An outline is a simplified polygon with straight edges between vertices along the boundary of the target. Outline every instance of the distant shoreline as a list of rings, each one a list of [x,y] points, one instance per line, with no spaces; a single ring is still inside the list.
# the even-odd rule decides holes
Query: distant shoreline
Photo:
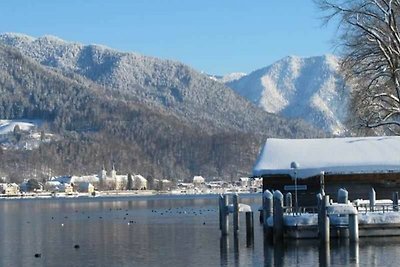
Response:
[[[69,200],[67,199],[75,200],[79,199],[86,200],[92,200],[113,199],[117,198],[121,199],[128,198],[137,198],[160,197],[166,197],[171,198],[178,197],[207,197],[216,196],[220,194],[215,192],[199,193],[176,193],[165,191],[160,192],[151,190],[144,191],[139,191],[131,192],[121,191],[117,192],[111,191],[103,191],[98,193],[94,196],[87,193],[77,193],[73,194],[57,193],[57,195],[50,193],[33,193],[25,194],[17,196],[12,196],[0,195],[0,201],[9,200]],[[240,192],[227,192],[223,194],[230,194],[237,193],[242,196],[256,196],[260,193]]]

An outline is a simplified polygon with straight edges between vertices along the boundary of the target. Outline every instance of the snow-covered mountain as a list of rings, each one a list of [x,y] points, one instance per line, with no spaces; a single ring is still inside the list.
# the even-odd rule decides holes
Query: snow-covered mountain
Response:
[[[276,136],[278,132],[282,135],[290,136],[292,131],[296,135],[309,129],[308,125],[301,126],[295,121],[296,127],[291,127],[292,122],[261,110],[251,103],[220,82],[212,80],[207,76],[179,62],[113,50],[104,46],[90,45],[68,42],[52,36],[46,36],[35,38],[21,34],[8,33],[0,35],[0,43],[16,48],[24,55],[44,66],[53,68],[67,76],[78,75],[106,88],[116,91],[147,106],[167,111],[185,122],[211,131],[232,130],[244,132],[251,131]]]
[[[222,76],[216,75],[209,75],[209,77],[213,80],[218,81],[223,83],[227,83],[232,82],[241,78],[246,75],[246,73],[240,72],[233,72],[235,73],[230,73]]]
[[[253,72],[237,80],[226,83],[226,84],[240,94],[265,110],[265,111],[277,114],[290,118],[302,118],[318,128],[330,133],[339,135],[343,133],[345,129],[344,122],[346,120],[349,95],[349,88],[345,87],[344,82],[341,76],[338,72],[338,58],[332,55],[325,55],[317,57],[303,58],[294,56],[290,56],[278,61],[271,65]]]

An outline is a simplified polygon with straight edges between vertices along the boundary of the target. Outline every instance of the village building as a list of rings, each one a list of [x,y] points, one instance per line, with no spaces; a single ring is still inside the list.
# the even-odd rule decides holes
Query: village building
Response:
[[[193,183],[195,186],[199,186],[204,184],[205,183],[205,179],[201,176],[194,176],[193,179]]]
[[[154,179],[153,184],[153,189],[158,190],[164,191],[167,190],[171,190],[173,185],[173,184],[170,180],[166,179]]]
[[[105,189],[120,190],[125,190],[127,185],[128,177],[128,175],[118,175],[116,171],[114,164],[111,171],[109,176],[108,174],[107,176],[107,172],[104,167],[104,165],[99,175],[98,176],[98,180],[101,187]]]
[[[243,187],[247,187],[251,186],[251,179],[247,177],[240,177],[239,180],[239,185]]]
[[[95,193],[95,188],[91,183],[87,182],[83,182],[79,184],[78,188],[78,192],[92,194],[94,191]]]
[[[54,180],[47,181],[44,185],[44,190],[51,192],[63,192],[67,194],[71,194],[75,191],[74,190],[73,184],[75,181],[72,176],[63,176],[59,177],[55,177]]]
[[[146,179],[142,176],[139,174],[137,175],[133,175],[132,178],[133,183],[132,184],[132,189],[137,190],[146,190],[147,188],[147,179]]]
[[[323,188],[330,197],[335,200],[339,187],[349,190],[349,200],[362,199],[367,199],[371,188],[375,189],[378,198],[391,199],[393,191],[400,191],[400,137],[383,136],[381,137],[359,137],[312,139],[268,139],[263,148],[253,169],[253,176],[263,178],[263,190],[279,190],[284,194],[290,192],[294,194],[297,188],[299,205],[314,205],[316,201],[316,194]]]
[[[18,185],[14,183],[0,183],[0,193],[9,196],[15,196],[20,194],[20,189]]]

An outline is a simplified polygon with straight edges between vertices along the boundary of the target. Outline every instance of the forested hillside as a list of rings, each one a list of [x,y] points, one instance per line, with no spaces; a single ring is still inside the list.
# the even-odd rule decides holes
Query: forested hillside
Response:
[[[4,119],[19,119],[24,118],[44,120],[46,130],[54,133],[60,138],[41,144],[37,150],[0,150],[0,176],[8,176],[19,179],[35,176],[44,178],[49,175],[97,173],[104,163],[107,168],[114,162],[118,171],[125,172],[140,173],[148,177],[182,179],[198,174],[210,177],[217,176],[227,179],[241,175],[249,174],[259,148],[267,136],[276,136],[287,137],[317,135],[317,131],[304,127],[305,123],[275,118],[282,124],[260,125],[262,129],[269,129],[262,134],[262,130],[256,129],[247,132],[229,129],[225,131],[221,128],[217,131],[209,131],[199,123],[190,123],[177,117],[175,113],[163,107],[144,104],[133,96],[98,85],[80,76],[73,75],[69,77],[41,65],[25,57],[18,51],[5,46],[0,46],[0,116]]]

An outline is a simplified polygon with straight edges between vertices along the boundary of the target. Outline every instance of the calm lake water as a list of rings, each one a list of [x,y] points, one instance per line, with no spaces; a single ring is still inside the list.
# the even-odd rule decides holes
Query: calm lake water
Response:
[[[0,266],[189,266],[367,266],[400,266],[400,238],[387,238],[361,239],[359,245],[351,245],[345,240],[333,240],[328,248],[322,246],[316,241],[297,241],[287,242],[283,247],[274,247],[263,241],[262,228],[258,221],[258,214],[254,218],[255,223],[254,244],[248,244],[246,237],[244,216],[240,216],[241,231],[236,239],[231,233],[227,238],[221,238],[218,221],[218,204],[217,195],[211,196],[161,196],[118,198],[35,199],[29,200],[0,200]],[[260,195],[252,196],[248,195],[240,197],[240,202],[251,205],[255,211],[261,204]],[[33,256],[37,253],[41,253],[40,259]],[[79,245],[78,249],[73,247]]]

